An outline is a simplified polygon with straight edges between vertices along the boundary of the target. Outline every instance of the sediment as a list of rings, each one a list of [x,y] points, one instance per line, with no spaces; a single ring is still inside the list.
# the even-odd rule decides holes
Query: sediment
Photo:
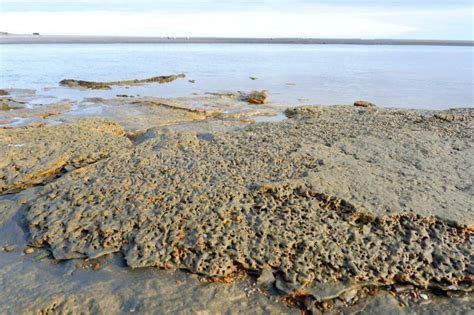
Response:
[[[237,132],[219,132],[202,134],[161,129],[131,148],[119,132],[99,133],[84,137],[82,147],[107,157],[65,175],[44,187],[39,198],[30,204],[26,217],[33,244],[50,248],[56,259],[93,258],[115,252],[122,252],[128,265],[133,268],[152,266],[169,269],[183,269],[210,277],[229,277],[241,270],[259,273],[269,268],[281,284],[276,287],[288,294],[314,288],[316,284],[341,285],[411,283],[417,286],[456,290],[472,290],[474,273],[473,208],[474,149],[473,144],[474,109],[463,109],[440,112],[429,112],[338,107],[303,107],[286,111],[290,119],[283,122],[255,124]],[[4,191],[24,186],[33,176],[24,180],[25,170],[2,175]],[[64,125],[73,134],[77,134],[78,125]],[[45,135],[34,141],[44,148]],[[85,161],[81,152],[79,160]]]

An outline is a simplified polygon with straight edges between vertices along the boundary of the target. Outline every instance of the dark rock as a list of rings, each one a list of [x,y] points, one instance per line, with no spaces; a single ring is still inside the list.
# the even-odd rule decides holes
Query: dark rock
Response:
[[[98,89],[107,90],[111,89],[111,85],[104,83],[87,81],[79,80],[66,79],[59,82],[59,85],[62,86],[73,88],[81,87],[89,89]]]
[[[378,107],[374,104],[367,101],[359,100],[354,103],[354,106],[368,108],[375,108]]]
[[[139,79],[131,80],[120,81],[104,82],[97,82],[78,80],[74,80],[68,79],[60,81],[58,85],[75,88],[80,87],[90,89],[103,89],[107,90],[116,85],[120,86],[127,85],[131,85],[151,83],[157,83],[162,84],[171,82],[179,78],[184,78],[186,74],[177,74],[179,75],[159,76],[150,78],[138,80]]]

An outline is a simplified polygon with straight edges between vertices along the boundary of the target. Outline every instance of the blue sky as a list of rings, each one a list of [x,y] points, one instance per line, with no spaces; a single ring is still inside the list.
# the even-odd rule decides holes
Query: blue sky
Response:
[[[0,0],[0,30],[15,33],[27,33],[38,32],[46,34],[101,35],[167,36],[215,36],[238,37],[305,37],[352,38],[461,39],[474,40],[474,6],[471,0],[388,0],[384,1],[368,0],[325,0],[321,1],[299,0],[232,0],[228,1],[206,0],[73,0]]]

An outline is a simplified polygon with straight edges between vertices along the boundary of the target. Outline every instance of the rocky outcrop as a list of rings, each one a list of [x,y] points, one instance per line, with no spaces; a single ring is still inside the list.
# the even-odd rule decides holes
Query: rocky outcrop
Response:
[[[130,144],[130,140],[126,138],[123,129],[117,124],[103,120],[80,120],[72,124],[35,128],[22,128],[0,129],[0,194],[15,192],[30,187],[44,183],[65,172],[68,167],[77,168],[95,162],[121,150]]]
[[[25,217],[34,245],[49,247],[56,259],[87,257],[92,258],[114,252],[121,252],[129,266],[135,268],[151,266],[169,269],[185,269],[198,274],[228,279],[242,270],[258,273],[270,269],[275,276],[278,289],[286,293],[306,292],[320,298],[310,288],[316,284],[335,286],[348,283],[361,286],[367,283],[383,285],[406,282],[421,287],[463,290],[472,290],[472,270],[473,234],[472,183],[474,159],[470,115],[462,122],[449,122],[413,111],[359,110],[352,107],[334,108],[306,107],[291,110],[291,118],[281,123],[255,124],[237,132],[215,133],[211,136],[187,132],[160,130],[130,150],[119,150],[112,156],[61,178],[45,186],[40,197],[34,200]]]
[[[180,78],[184,78],[186,74],[177,74],[179,75],[160,76],[144,79],[127,80],[123,81],[99,82],[87,81],[70,79],[66,79],[59,82],[59,85],[67,87],[75,88],[98,89],[110,89],[114,86],[135,85],[153,83],[157,83],[162,84],[171,82]]]
[[[354,103],[354,106],[359,107],[370,108],[374,108],[378,107],[376,105],[372,103],[367,101],[359,100]]]
[[[268,102],[268,95],[267,91],[252,91],[246,98],[247,102],[250,104],[254,104],[258,105],[267,104]]]
[[[12,98],[1,98],[0,101],[0,110],[8,110],[15,109],[24,108],[26,103],[22,101],[17,100]]]

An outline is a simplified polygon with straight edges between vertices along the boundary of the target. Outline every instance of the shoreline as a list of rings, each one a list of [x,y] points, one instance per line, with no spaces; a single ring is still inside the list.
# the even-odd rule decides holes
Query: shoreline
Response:
[[[329,39],[307,38],[224,38],[202,37],[144,37],[122,36],[79,36],[57,35],[15,35],[0,35],[0,44],[288,44],[311,45],[361,45],[416,46],[459,46],[470,47],[474,46],[474,41],[466,40],[413,40],[391,39]]]

